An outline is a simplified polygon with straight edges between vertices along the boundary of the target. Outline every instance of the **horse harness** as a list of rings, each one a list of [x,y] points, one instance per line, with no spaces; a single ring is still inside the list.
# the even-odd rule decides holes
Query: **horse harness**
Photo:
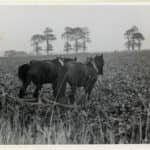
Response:
[[[91,62],[94,69],[95,69],[96,73],[98,73],[98,69],[95,63],[95,61],[93,61]]]

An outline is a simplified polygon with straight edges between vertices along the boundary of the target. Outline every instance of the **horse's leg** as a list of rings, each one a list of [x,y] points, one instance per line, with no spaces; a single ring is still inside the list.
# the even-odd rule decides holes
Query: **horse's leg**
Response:
[[[67,103],[65,97],[66,85],[66,81],[62,79],[58,80],[57,79],[57,83],[56,86],[57,84],[56,89],[56,98],[55,96],[56,100],[57,101],[61,103],[66,104]],[[63,114],[64,115],[65,111],[66,113],[66,108],[60,107],[61,108],[56,107],[57,110],[58,108],[57,112],[58,110],[59,114]],[[60,117],[63,119],[62,117],[64,117],[62,116]]]
[[[72,84],[71,89],[71,93],[69,97],[70,97],[70,103],[73,104],[75,100],[76,87],[77,86],[73,86]]]
[[[59,98],[64,98],[65,96],[66,87],[67,83],[66,79],[65,72],[62,71],[62,73],[61,71],[56,81],[56,98],[61,99]]]
[[[20,89],[19,94],[18,93],[19,98],[23,98],[25,94],[25,88],[26,90],[24,82],[22,86]]]
[[[36,87],[36,88],[33,95],[35,99],[36,98],[38,101],[39,91],[40,89],[41,91],[42,85],[41,84],[37,84]]]
[[[94,86],[85,85],[87,86],[84,86],[86,96],[85,99],[80,102],[80,104],[84,107],[85,107],[88,99],[89,102],[91,92],[93,87]]]
[[[83,88],[85,88],[85,92],[89,101],[90,97],[90,96],[95,83],[95,81],[92,82],[86,86]]]
[[[52,83],[53,95],[54,98],[56,98],[57,92],[57,85],[56,81]]]
[[[25,82],[23,82],[23,84],[19,92],[19,97],[22,98],[26,95],[25,94],[27,88],[30,83],[30,79],[29,79]]]
[[[60,85],[59,87],[58,85],[58,89],[57,94],[59,98],[65,97],[65,94],[67,82],[65,80],[61,82]]]
[[[89,87],[85,89],[85,90],[87,97],[88,101],[90,98],[90,97],[93,86],[91,87]]]

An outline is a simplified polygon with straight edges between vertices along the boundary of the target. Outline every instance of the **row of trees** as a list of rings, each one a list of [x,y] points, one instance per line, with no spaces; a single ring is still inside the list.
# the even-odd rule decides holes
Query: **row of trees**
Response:
[[[65,39],[64,51],[69,52],[69,51],[74,50],[75,52],[79,52],[77,51],[81,50],[85,51],[87,48],[87,43],[91,42],[90,41],[89,36],[89,32],[88,28],[84,27],[85,28],[77,27],[75,28],[67,27],[63,30],[65,30],[63,34],[62,33],[62,38]]]
[[[66,27],[64,30],[64,32],[61,36],[64,41],[65,39],[64,50],[68,53],[69,51],[73,51],[78,52],[80,50],[86,51],[87,47],[87,43],[91,42],[90,41],[89,35],[89,31],[87,27],[82,27],[84,28],[78,27],[73,28],[71,27]],[[49,56],[49,52],[54,50],[53,48],[52,41],[56,40],[56,37],[51,28],[47,27],[43,32],[43,34],[36,34],[32,35],[31,40],[32,45],[34,48],[34,52],[35,50],[36,54],[39,54],[40,51],[45,51]],[[40,45],[43,43],[45,43],[46,47],[44,48]]]
[[[53,50],[53,45],[52,47],[51,41],[52,41],[56,40],[56,36],[53,34],[53,30],[51,28],[47,27],[43,32],[43,34],[36,34],[32,35],[31,40],[31,44],[34,48],[34,52],[35,50],[36,54],[39,54],[40,51],[44,50],[42,46],[40,44],[44,42],[46,43],[46,47],[45,50],[48,56],[49,54],[49,52]]]
[[[125,45],[129,51],[130,49],[135,50],[136,47],[139,51],[140,50],[142,45],[142,41],[145,39],[143,35],[139,30],[137,26],[134,26],[132,27],[125,32],[124,34],[125,38],[127,41],[126,40]]]
[[[89,31],[87,27],[73,27],[75,28],[69,27],[65,27],[64,31],[61,36],[61,38],[65,41],[64,46],[64,51],[68,53],[69,51],[73,51],[77,52],[81,50],[84,51],[88,50],[87,49],[87,45],[90,41],[89,35]],[[36,54],[39,54],[40,51],[45,51],[48,56],[50,52],[51,51],[55,50],[53,48],[52,41],[56,40],[56,37],[51,28],[47,27],[43,32],[43,34],[34,34],[31,38],[32,45],[34,48],[34,52],[35,50]],[[125,45],[129,51],[130,49],[135,50],[136,48],[140,50],[142,45],[142,41],[144,40],[144,36],[143,35],[139,30],[137,26],[133,26],[124,33],[124,35],[126,40]],[[45,47],[44,47],[40,45],[44,43],[45,43]]]

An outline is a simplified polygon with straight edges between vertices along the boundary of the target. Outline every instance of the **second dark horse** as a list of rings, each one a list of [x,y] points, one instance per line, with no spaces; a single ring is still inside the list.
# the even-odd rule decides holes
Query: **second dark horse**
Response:
[[[102,75],[103,73],[103,69],[104,63],[103,54],[101,55],[96,55],[93,59],[92,57],[85,63],[84,64],[79,62],[71,62],[65,63],[64,67],[63,68],[64,72],[59,77],[59,82],[57,83],[63,83],[63,89],[66,85],[68,82],[71,87],[71,91],[70,100],[71,104],[72,102],[73,104],[75,99],[74,96],[76,92],[77,87],[84,87],[84,88],[89,100],[90,95],[96,81],[97,81],[98,75]]]

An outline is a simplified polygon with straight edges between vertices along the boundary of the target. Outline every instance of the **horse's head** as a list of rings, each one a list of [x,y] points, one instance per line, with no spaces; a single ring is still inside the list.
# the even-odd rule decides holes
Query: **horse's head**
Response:
[[[104,61],[103,54],[99,55],[96,55],[94,58],[94,62],[97,67],[98,71],[98,74],[102,74],[103,76],[103,71]]]
[[[87,65],[90,65],[88,64],[92,65],[98,74],[103,74],[103,67],[104,63],[103,54],[99,55],[94,56],[96,57],[87,57],[86,62]]]

